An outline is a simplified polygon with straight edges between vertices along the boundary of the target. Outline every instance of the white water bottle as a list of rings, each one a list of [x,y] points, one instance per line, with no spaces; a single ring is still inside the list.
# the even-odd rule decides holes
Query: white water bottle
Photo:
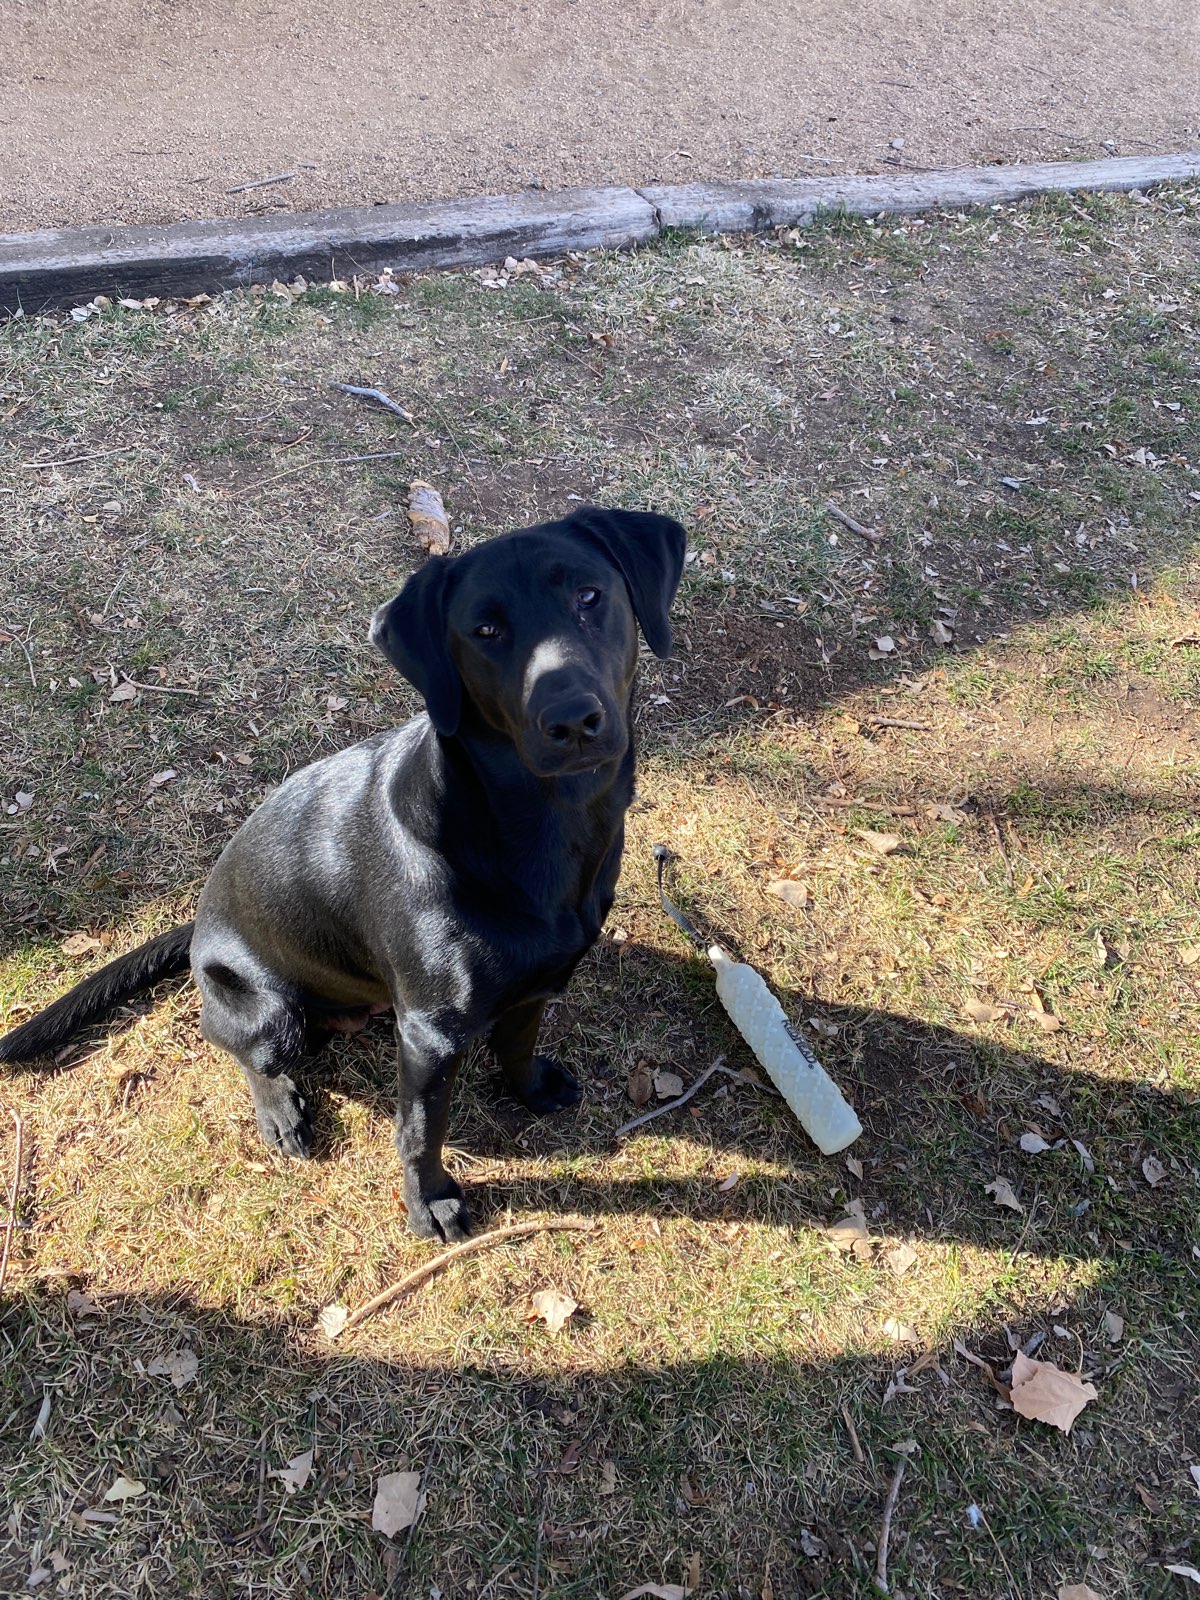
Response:
[[[769,1077],[822,1153],[829,1156],[848,1147],[863,1131],[857,1115],[815,1057],[790,1029],[785,1013],[763,978],[751,966],[733,961],[719,945],[710,946],[707,953],[716,971],[716,988],[720,1000]]]

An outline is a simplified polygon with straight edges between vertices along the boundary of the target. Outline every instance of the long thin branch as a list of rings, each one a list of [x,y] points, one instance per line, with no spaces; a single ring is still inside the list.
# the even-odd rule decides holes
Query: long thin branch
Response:
[[[373,1315],[404,1296],[452,1263],[506,1241],[548,1231],[590,1231],[594,1224],[588,1221],[576,1219],[551,1219],[511,1225],[499,1228],[459,1243],[425,1263],[385,1289],[351,1313],[335,1338],[353,1329]]]
[[[824,506],[826,512],[848,530],[874,543],[881,542],[883,535],[877,530],[866,526],[858,522],[831,501]]]
[[[3,632],[7,633],[11,642],[17,645],[24,655],[29,673],[32,687],[36,690],[38,686],[30,650],[28,644],[18,636],[14,630],[4,625],[0,625]]]
[[[293,466],[270,477],[261,480],[235,492],[234,498],[263,488],[293,474],[316,466],[354,464],[409,455],[408,451],[396,450],[335,458],[316,458]]]
[[[900,1489],[906,1466],[906,1458],[900,1457],[886,1499],[877,1550],[876,1571],[874,1581],[876,1589],[886,1596],[889,1592],[887,1577],[888,1556],[892,1519],[898,1501]]]
[[[411,424],[416,424],[413,415],[383,391],[374,387],[359,386],[338,382],[334,382],[329,386],[346,394],[372,400]]]
[[[13,1167],[9,1195],[8,1216],[6,1222],[3,1249],[0,1255],[0,1293],[2,1293],[9,1262],[18,1201],[23,1160],[23,1147],[24,1125],[20,1114],[10,1107],[10,1114],[15,1125],[16,1137]]]
[[[721,1073],[744,1085],[754,1087],[768,1093],[778,1094],[778,1090],[769,1084],[759,1083],[740,1072],[726,1066],[719,1060],[705,1070],[682,1095],[650,1111],[644,1113],[619,1127],[613,1137],[619,1139],[643,1124],[677,1109],[692,1099],[709,1079],[716,1073]]]

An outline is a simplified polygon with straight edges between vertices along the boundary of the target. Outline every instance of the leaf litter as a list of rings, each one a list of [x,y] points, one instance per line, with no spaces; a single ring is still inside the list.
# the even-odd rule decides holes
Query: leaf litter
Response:
[[[1090,1401],[1099,1397],[1096,1388],[1075,1374],[1061,1370],[1052,1364],[1029,1358],[1020,1350],[1014,1357],[1010,1395],[1014,1410],[1023,1417],[1044,1422],[1070,1434],[1073,1423]]]

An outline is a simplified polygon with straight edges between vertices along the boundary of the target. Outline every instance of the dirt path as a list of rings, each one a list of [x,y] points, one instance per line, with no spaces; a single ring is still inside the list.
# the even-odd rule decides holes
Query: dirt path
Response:
[[[1128,155],[1200,144],[1200,16],[1191,0],[1157,0],[1153,6],[1082,0],[891,0],[870,11],[828,0],[757,5],[744,0],[541,0],[456,8],[431,0],[407,6],[351,6],[342,0],[303,10],[264,0],[235,10],[212,0],[179,7],[168,0],[33,0],[8,12],[0,71],[0,229],[11,230],[112,221],[131,222],[512,190],[528,184],[562,185],[878,169],[887,160],[926,165],[1105,154],[1104,140]],[[230,197],[230,187],[286,170],[292,181]]]

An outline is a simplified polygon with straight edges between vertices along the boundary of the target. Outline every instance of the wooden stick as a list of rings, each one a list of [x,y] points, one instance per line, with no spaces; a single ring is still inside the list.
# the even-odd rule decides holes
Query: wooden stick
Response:
[[[334,382],[329,386],[346,394],[372,400],[384,407],[409,423],[415,425],[415,420],[412,414],[401,406],[383,391],[377,388],[357,386],[338,382]]]
[[[773,1086],[758,1082],[723,1064],[723,1059],[719,1059],[703,1072],[681,1096],[635,1118],[619,1127],[613,1135],[614,1139],[619,1139],[638,1127],[654,1119],[677,1109],[692,1099],[706,1082],[716,1073],[721,1073],[740,1083],[774,1094],[780,1093]]]
[[[453,1262],[510,1240],[548,1231],[589,1231],[595,1226],[592,1222],[576,1219],[554,1219],[510,1225],[493,1230],[457,1244],[387,1287],[349,1315],[337,1338],[356,1327],[376,1313],[421,1285]]]
[[[295,465],[281,472],[235,492],[234,498],[261,489],[290,475],[317,466],[354,464],[409,455],[409,452],[397,450],[336,458],[318,458]]]
[[[147,683],[122,675],[122,681],[130,683],[136,688],[141,691],[196,697],[202,697],[202,692],[191,688],[162,685]]]
[[[837,506],[830,500],[824,507],[826,512],[850,531],[872,542],[878,543],[882,541],[883,535],[875,529],[869,528],[858,522]]]
[[[848,1434],[854,1460],[859,1465],[865,1465],[865,1458],[853,1419],[848,1406],[844,1404],[841,1408],[842,1417]]]
[[[10,642],[15,643],[25,656],[32,687],[36,690],[38,686],[35,673],[30,650],[26,642],[19,637],[14,630],[4,625],[0,625],[0,630],[9,636]]]
[[[25,470],[40,470],[73,465],[101,459],[124,453],[141,453],[147,447],[128,446],[104,450],[96,453],[49,461],[30,461],[17,464],[19,468]]]
[[[24,1130],[22,1118],[15,1109],[9,1108],[15,1126],[16,1138],[13,1168],[9,1194],[8,1216],[6,1222],[3,1249],[0,1259],[0,1293],[2,1293],[9,1262],[13,1232],[15,1227],[17,1202],[19,1194],[23,1157],[23,1138]]]
[[[923,731],[932,731],[933,725],[922,721],[892,718],[884,716],[871,716],[866,719],[869,725],[884,728],[896,728]]]
[[[293,172],[282,172],[235,186],[226,190],[226,195],[235,195],[268,186],[292,180],[297,175]]]
[[[889,1593],[887,1578],[888,1552],[892,1520],[906,1466],[906,1458],[900,1457],[886,1499],[877,1550],[876,1570],[874,1584],[878,1592],[885,1595]]]

